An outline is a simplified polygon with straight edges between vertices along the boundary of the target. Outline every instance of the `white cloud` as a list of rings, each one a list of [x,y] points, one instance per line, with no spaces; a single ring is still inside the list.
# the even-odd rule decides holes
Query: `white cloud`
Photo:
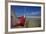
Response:
[[[38,12],[32,12],[31,15],[37,15],[41,13],[37,11]]]
[[[38,10],[37,12],[33,12],[29,13],[27,11],[26,15],[39,15],[40,13]]]

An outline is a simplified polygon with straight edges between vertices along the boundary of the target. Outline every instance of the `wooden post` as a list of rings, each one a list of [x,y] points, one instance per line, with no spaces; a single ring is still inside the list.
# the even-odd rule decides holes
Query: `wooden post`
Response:
[[[11,12],[11,17],[12,15],[11,21],[12,19],[11,24],[13,27],[14,27],[16,23],[16,17],[14,12],[12,10]]]

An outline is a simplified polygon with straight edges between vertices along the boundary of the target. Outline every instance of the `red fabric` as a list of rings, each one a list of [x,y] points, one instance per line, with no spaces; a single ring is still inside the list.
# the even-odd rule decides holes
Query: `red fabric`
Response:
[[[24,16],[20,16],[22,17],[19,17],[18,21],[18,25],[23,26],[24,26],[25,22],[25,20]]]

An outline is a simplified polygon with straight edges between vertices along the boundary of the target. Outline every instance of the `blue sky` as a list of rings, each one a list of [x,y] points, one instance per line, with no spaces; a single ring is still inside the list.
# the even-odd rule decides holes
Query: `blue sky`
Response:
[[[11,11],[13,11],[16,15],[17,16],[24,16],[24,14],[27,16],[40,16],[41,14],[41,7],[33,6],[18,6],[12,5],[11,7]]]

